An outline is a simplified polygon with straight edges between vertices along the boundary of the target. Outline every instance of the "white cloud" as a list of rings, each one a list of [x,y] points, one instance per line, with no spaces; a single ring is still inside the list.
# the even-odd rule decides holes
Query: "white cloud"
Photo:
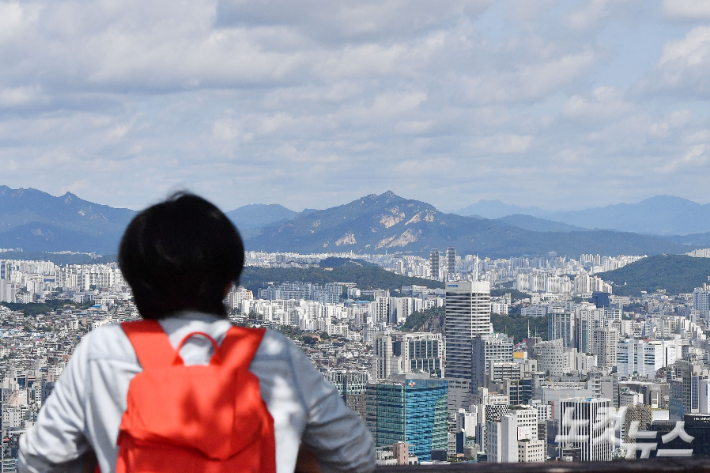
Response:
[[[0,107],[11,107],[23,105],[30,103],[38,99],[40,94],[39,87],[36,86],[32,87],[20,87],[0,89]]]
[[[703,166],[707,163],[708,158],[705,152],[706,148],[705,145],[695,145],[690,148],[684,156],[673,160],[662,166],[655,168],[655,171],[660,174],[666,174],[674,172],[680,169],[688,168],[692,168],[695,170],[699,167]]]
[[[600,87],[593,90],[589,97],[574,95],[567,100],[562,109],[562,113],[567,117],[584,120],[606,120],[612,118],[618,118],[630,112],[634,109],[634,105],[624,100],[623,91],[613,87]]]
[[[659,66],[662,67],[669,63],[679,64],[685,66],[697,66],[706,62],[710,51],[710,27],[705,26],[695,28],[689,32],[683,40],[672,42],[664,46],[662,55],[659,62]]]
[[[484,153],[507,154],[519,154],[528,150],[535,136],[529,135],[497,134],[496,135],[479,139],[472,146]]]
[[[424,0],[365,0],[358,2],[334,2],[326,0],[307,0],[296,3],[285,0],[267,0],[259,2],[240,0],[220,0],[217,7],[217,24],[222,27],[249,25],[285,25],[295,29],[317,41],[332,45],[343,42],[353,43],[406,39],[450,21],[457,21],[462,17],[478,15],[494,2],[494,0],[442,0],[435,2]]]
[[[698,26],[689,31],[683,39],[669,42],[665,44],[654,74],[643,83],[643,87],[649,90],[657,90],[675,93],[686,96],[703,97],[710,97],[710,26]]]
[[[574,9],[567,14],[567,21],[572,28],[579,29],[588,29],[594,26],[603,19],[608,16],[609,12],[608,8],[609,0],[590,0],[587,4]]]
[[[568,54],[546,61],[517,67],[515,71],[509,72],[493,71],[489,73],[464,79],[464,84],[467,96],[471,101],[479,103],[493,103],[497,102],[506,103],[533,100],[538,100],[580,78],[591,69],[595,62],[595,54],[590,51],[583,51],[575,54]]]
[[[710,3],[705,0],[664,0],[663,5],[663,10],[665,15],[671,18],[696,19],[706,19],[710,18]]]
[[[705,99],[710,88],[709,27],[688,24],[686,34],[660,48],[642,86],[620,80],[610,85],[599,73],[623,46],[640,42],[633,27],[610,35],[614,22],[644,26],[664,18],[644,16],[640,0],[583,0],[562,4],[556,1],[428,0],[365,0],[361,2],[254,0],[196,0],[191,2],[86,0],[0,2],[0,169],[6,170],[4,185],[36,187],[59,194],[71,188],[85,198],[114,205],[141,207],[182,186],[205,194],[227,209],[251,202],[281,202],[294,208],[323,207],[389,188],[447,208],[448,201],[468,202],[475,196],[519,202],[534,194],[541,205],[563,197],[564,205],[582,204],[590,195],[573,191],[591,187],[612,201],[647,193],[674,193],[675,176],[694,168],[698,179],[709,176],[702,162],[709,146],[705,117],[658,97],[658,93]],[[669,1],[662,10],[667,17],[689,17]],[[698,3],[678,2],[694,8],[692,15],[703,16]]]

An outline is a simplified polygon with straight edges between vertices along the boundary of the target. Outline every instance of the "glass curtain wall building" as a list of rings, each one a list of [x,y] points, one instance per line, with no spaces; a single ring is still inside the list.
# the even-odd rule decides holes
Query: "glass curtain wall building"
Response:
[[[366,397],[366,423],[373,435],[377,446],[391,446],[398,441],[409,443],[409,451],[421,460],[431,460],[433,451],[446,452],[448,444],[447,427],[447,398],[448,384],[446,380],[421,379],[407,379],[403,382],[390,382],[368,385]]]

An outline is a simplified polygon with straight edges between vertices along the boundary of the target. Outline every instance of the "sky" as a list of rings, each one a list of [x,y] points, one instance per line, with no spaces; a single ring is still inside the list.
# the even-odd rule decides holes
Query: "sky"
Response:
[[[667,194],[710,203],[710,1],[700,0],[435,0],[288,1],[284,0],[46,0],[0,1],[0,183],[13,188],[32,187],[58,196],[70,191],[89,201],[137,210],[183,188],[201,194],[227,211],[251,203],[278,203],[294,210],[330,207],[389,190],[451,212],[484,199],[556,210],[588,208]]]

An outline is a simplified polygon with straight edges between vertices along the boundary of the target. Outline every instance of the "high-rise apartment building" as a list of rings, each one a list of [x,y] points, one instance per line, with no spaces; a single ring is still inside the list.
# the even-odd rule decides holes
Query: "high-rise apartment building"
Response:
[[[607,327],[607,328],[595,328],[593,334],[592,354],[597,356],[597,366],[610,368],[617,365],[617,347],[619,339],[619,334],[616,329]]]
[[[707,318],[710,311],[710,289],[706,285],[701,288],[696,288],[693,293],[693,309],[697,312],[699,317],[703,318]]]
[[[430,253],[430,258],[431,278],[437,280],[441,279],[440,268],[440,257],[438,249],[432,249]]]
[[[391,378],[394,374],[399,374],[401,370],[400,362],[400,358],[394,355],[393,338],[392,333],[388,332],[379,332],[374,338],[373,343],[375,358],[373,364],[373,378],[376,380],[383,380]]]
[[[454,280],[456,271],[456,251],[454,247],[451,246],[447,248],[446,257],[446,261],[447,277]]]
[[[477,336],[491,334],[490,313],[490,282],[457,281],[446,283],[446,313],[445,318],[446,340],[446,377],[470,380],[472,373],[472,339]]]
[[[567,348],[575,347],[575,319],[574,315],[570,310],[558,307],[554,307],[549,311],[548,322],[548,340],[563,339],[563,345]]]
[[[415,379],[406,378],[404,382],[390,382],[368,385],[366,396],[366,423],[374,438],[377,447],[391,446],[397,442],[406,442],[409,446],[409,453],[417,456],[419,460],[430,460],[434,451],[442,452],[445,457],[448,443],[447,430],[447,386],[447,380]]]
[[[583,303],[575,309],[575,339],[579,353],[592,353],[593,337],[594,329],[601,326],[604,318],[604,309],[597,309],[595,305],[587,303]]]
[[[0,279],[5,280],[11,280],[12,272],[12,266],[10,262],[0,260]]]

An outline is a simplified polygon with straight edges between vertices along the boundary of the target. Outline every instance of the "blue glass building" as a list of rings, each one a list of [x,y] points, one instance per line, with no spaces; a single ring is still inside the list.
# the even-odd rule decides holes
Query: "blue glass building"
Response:
[[[447,427],[448,381],[436,379],[407,379],[403,382],[389,382],[368,385],[366,396],[366,422],[375,439],[377,447],[392,446],[395,442],[402,441],[409,444],[409,451],[421,460],[431,460],[432,451],[447,451]]]

